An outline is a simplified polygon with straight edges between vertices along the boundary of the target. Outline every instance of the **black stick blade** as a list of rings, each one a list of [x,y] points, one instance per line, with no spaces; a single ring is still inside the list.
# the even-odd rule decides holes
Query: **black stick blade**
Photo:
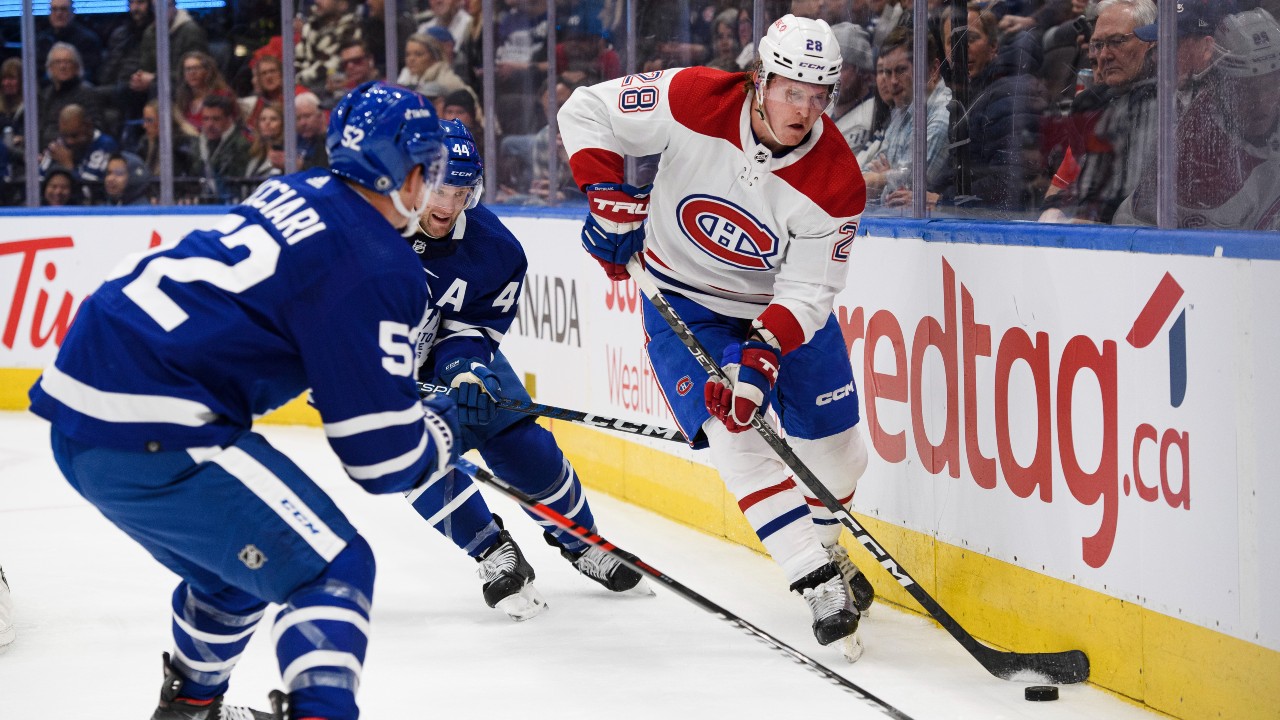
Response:
[[[1057,685],[1087,682],[1090,672],[1090,664],[1087,656],[1081,649],[1048,653],[1021,653],[1000,651],[981,645],[980,650],[974,653],[977,660],[991,673],[1001,679],[1018,682],[1044,683]]]

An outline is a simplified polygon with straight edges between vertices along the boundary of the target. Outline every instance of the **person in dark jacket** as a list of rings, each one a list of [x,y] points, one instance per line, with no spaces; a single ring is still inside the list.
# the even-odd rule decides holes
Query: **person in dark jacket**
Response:
[[[100,204],[108,206],[146,206],[151,204],[148,192],[152,176],[142,159],[131,153],[122,152],[113,155],[108,161],[106,173],[103,179],[103,199]]]
[[[102,39],[97,32],[80,21],[75,16],[72,0],[50,0],[47,27],[37,33],[37,63],[41,65],[45,62],[52,47],[58,43],[66,43],[75,47],[81,58],[90,80],[95,79],[97,71],[101,64],[103,49]]]

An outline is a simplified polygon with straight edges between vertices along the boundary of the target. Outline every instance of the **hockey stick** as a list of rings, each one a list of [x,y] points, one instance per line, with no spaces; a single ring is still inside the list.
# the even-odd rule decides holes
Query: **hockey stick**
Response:
[[[728,623],[736,626],[751,636],[774,649],[792,661],[805,667],[846,691],[855,695],[887,716],[899,720],[912,720],[906,714],[829,668],[770,634],[677,581],[651,565],[576,522],[564,516],[493,474],[460,457],[454,466],[475,480],[491,487],[515,501],[526,509],[612,556],[628,567],[660,583],[676,594]]]
[[[979,642],[966,630],[928,593],[906,571],[870,534],[801,461],[786,441],[756,413],[751,424],[795,475],[854,536],[924,609],[988,671],[1001,679],[1066,684],[1083,682],[1089,678],[1089,660],[1083,651],[1075,650],[1047,653],[1024,653],[996,650]],[[626,264],[631,277],[706,372],[713,377],[726,380],[724,373],[646,272],[637,254]]]
[[[552,406],[508,398],[496,398],[497,407],[536,416],[551,418],[641,436],[673,441],[687,444],[686,438],[679,430],[639,423]],[[419,394],[448,394],[451,389],[446,386],[418,382]]]

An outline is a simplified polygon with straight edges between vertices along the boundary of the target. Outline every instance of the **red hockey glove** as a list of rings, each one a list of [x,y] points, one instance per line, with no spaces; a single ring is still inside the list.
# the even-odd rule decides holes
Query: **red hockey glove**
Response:
[[[770,344],[753,340],[727,345],[721,360],[721,366],[729,382],[715,378],[709,379],[703,389],[707,408],[711,415],[721,420],[729,432],[738,433],[750,428],[752,417],[758,412],[767,412],[769,395],[776,383],[780,362],[779,351]]]

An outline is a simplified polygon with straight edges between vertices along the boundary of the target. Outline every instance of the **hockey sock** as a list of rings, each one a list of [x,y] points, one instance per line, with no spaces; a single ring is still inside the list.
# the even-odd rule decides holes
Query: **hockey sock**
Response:
[[[266,603],[230,586],[215,594],[201,592],[184,581],[178,585],[172,596],[172,630],[176,647],[170,662],[184,680],[180,693],[181,697],[197,700],[208,700],[224,693],[228,687],[230,675],[262,616]]]
[[[463,473],[454,470],[435,481],[411,491],[407,496],[414,509],[434,528],[449,539],[470,556],[476,557],[493,544],[501,529],[494,521],[491,511],[478,491],[478,486]]]
[[[354,696],[358,689],[368,641],[370,611],[375,572],[373,553],[366,541],[357,534],[333,560],[319,577],[291,593],[276,619],[272,633],[282,677],[289,696],[291,716],[297,718],[314,717],[332,720],[354,720],[359,716]]]
[[[794,480],[784,472],[784,467],[756,432],[731,434],[720,421],[713,419],[703,425],[708,435],[712,459],[729,491],[737,498],[739,507],[769,554],[784,570],[789,582],[794,582],[829,561],[817,537],[808,507]]]
[[[488,442],[482,452],[486,461],[497,475],[552,509],[584,527],[595,530],[595,521],[580,480],[560,449],[551,433],[529,418],[513,425]],[[555,539],[560,546],[576,554],[585,549],[588,545],[575,535],[565,531],[526,509],[527,514]]]
[[[867,466],[867,451],[858,425],[849,429],[824,438],[808,439],[793,437],[789,439],[797,455],[815,474],[846,510],[851,508],[855,489],[858,481]],[[842,524],[807,488],[801,487],[810,511],[816,534],[824,546],[829,547],[837,543],[842,529]]]

